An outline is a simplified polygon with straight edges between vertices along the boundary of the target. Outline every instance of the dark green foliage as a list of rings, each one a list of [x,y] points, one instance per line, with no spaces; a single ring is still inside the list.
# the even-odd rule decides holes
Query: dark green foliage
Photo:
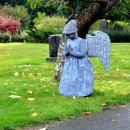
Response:
[[[0,4],[3,5],[7,4],[7,3],[11,5],[11,6],[22,5],[26,5],[27,4],[27,0],[0,0]]]
[[[56,34],[62,33],[61,32],[61,30],[59,29],[51,29],[53,28],[47,29],[39,30],[34,27],[32,28],[30,28],[30,29],[25,32],[27,32],[29,36],[27,37],[25,37],[25,39],[27,42],[31,42],[44,43],[48,43],[48,39],[49,35]]]
[[[10,37],[6,35],[0,34],[0,43],[9,43]]]
[[[11,36],[9,36],[5,34],[6,35],[0,34],[0,43],[4,43],[15,42],[20,42],[20,39],[21,35],[20,34],[16,34]]]
[[[20,42],[20,37],[22,37],[18,34],[15,34],[15,35],[11,37],[11,42]]]
[[[119,31],[123,30],[123,26],[119,25],[120,24],[115,24],[113,28],[113,30],[119,30]]]
[[[115,30],[110,30],[106,31],[106,32],[109,36],[111,40],[111,42],[130,42],[130,31],[121,30],[123,31]]]
[[[130,8],[129,4],[130,6],[130,1],[128,0],[121,0],[110,10],[109,10],[105,16],[106,18],[114,21],[129,21],[130,15],[130,11],[129,13]]]

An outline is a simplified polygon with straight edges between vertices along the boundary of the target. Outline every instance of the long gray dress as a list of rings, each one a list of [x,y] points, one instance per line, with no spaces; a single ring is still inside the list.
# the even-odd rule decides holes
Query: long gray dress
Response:
[[[61,78],[60,80],[59,93],[66,96],[87,96],[92,94],[93,92],[93,68],[91,63],[87,57],[86,54],[86,47],[85,43],[83,39],[78,37],[78,38],[74,40],[68,39],[67,40],[64,47],[63,52],[64,57],[65,55],[68,51],[66,50],[70,49],[70,45],[72,49],[71,48],[70,56],[67,58],[63,67]]]

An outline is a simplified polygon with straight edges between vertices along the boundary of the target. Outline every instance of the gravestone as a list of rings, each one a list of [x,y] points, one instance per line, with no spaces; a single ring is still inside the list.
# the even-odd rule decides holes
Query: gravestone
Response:
[[[60,42],[62,35],[60,34],[56,34],[54,35],[50,35],[49,38],[49,56],[51,57],[47,58],[46,57],[46,61],[50,61],[55,62],[57,58],[57,55]]]
[[[100,23],[100,30],[105,31],[108,29],[108,24],[107,20],[101,20]]]

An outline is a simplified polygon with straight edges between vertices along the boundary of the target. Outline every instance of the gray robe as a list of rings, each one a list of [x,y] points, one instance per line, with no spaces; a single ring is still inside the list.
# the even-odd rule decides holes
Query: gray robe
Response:
[[[64,65],[63,68],[61,76],[59,89],[59,93],[66,96],[88,96],[92,94],[93,92],[93,80],[94,82],[93,75],[93,68],[91,63],[86,55],[87,50],[86,49],[86,45],[83,39],[81,38],[76,38],[78,39],[70,40],[72,39],[67,39],[67,40],[64,47],[63,52],[64,57],[70,48],[71,46],[71,49],[70,54],[66,60]]]

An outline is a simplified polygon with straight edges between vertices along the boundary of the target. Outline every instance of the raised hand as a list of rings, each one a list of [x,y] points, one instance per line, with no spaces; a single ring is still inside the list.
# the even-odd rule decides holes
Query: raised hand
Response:
[[[67,48],[67,50],[69,53],[73,50],[70,44]]]

